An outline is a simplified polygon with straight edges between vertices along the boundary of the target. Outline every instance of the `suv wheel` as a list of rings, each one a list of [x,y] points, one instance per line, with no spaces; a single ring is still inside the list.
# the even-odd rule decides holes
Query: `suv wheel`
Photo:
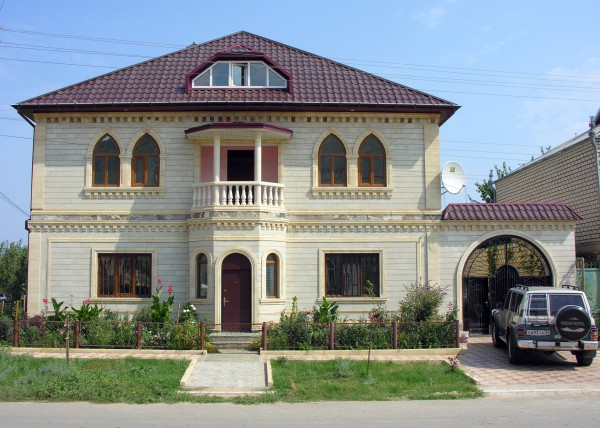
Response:
[[[499,331],[495,322],[493,322],[492,325],[492,339],[494,346],[498,348],[502,348],[506,347],[506,345],[504,341],[503,342],[499,334]]]
[[[589,354],[584,351],[580,351],[582,352],[576,352],[575,354],[578,366],[589,366],[593,363],[594,356],[589,356],[587,355]]]
[[[578,306],[570,305],[562,307],[556,314],[555,321],[555,326],[558,333],[561,337],[568,341],[577,341],[586,337],[591,327],[591,319],[585,310]]]
[[[522,351],[517,346],[516,340],[513,336],[512,333],[508,333],[508,359],[510,364],[520,364],[522,361]]]

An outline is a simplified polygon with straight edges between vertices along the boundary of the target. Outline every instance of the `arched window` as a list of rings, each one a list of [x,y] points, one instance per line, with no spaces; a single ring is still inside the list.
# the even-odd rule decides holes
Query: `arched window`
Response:
[[[120,180],[120,152],[119,147],[115,140],[109,135],[107,134],[99,140],[94,149],[93,156],[93,186],[119,186]]]
[[[384,148],[380,141],[376,137],[371,134],[362,142],[359,151],[359,186],[386,186],[386,156]]]
[[[160,150],[155,140],[149,135],[145,133],[136,144],[133,152],[132,169],[132,186],[139,186],[155,187],[159,185],[159,161]]]
[[[200,299],[206,299],[208,294],[208,269],[207,258],[205,254],[199,254],[196,259],[197,263],[197,286],[196,297]]]
[[[269,254],[266,261],[266,296],[274,298],[279,297],[279,277],[278,272],[279,264],[277,255],[273,254]]]
[[[329,135],[323,142],[319,150],[319,186],[346,186],[347,175],[346,170],[346,151],[342,142],[334,135]]]

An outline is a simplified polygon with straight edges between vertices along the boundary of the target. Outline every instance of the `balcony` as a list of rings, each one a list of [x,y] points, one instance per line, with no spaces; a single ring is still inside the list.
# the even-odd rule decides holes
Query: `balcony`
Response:
[[[194,192],[192,209],[202,209],[220,207],[248,207],[256,209],[263,209],[281,211],[285,210],[284,203],[284,185],[279,183],[260,182],[252,181],[230,181],[226,182],[216,182],[198,184],[194,186]]]

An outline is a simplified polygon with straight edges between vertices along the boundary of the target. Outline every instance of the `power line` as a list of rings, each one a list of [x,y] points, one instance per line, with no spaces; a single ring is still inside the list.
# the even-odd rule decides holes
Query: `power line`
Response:
[[[55,33],[33,31],[27,30],[13,29],[5,27],[0,27],[0,31],[42,36],[58,38],[65,38],[89,41],[103,42],[107,43],[126,44],[150,47],[173,48],[179,49],[184,46],[174,44],[140,41],[120,39],[74,35]]]
[[[6,202],[14,208],[21,212],[22,213],[27,217],[29,217],[29,214],[22,209],[7,196],[2,192],[0,190],[0,199],[4,200]]]
[[[535,79],[552,80],[550,78],[568,78],[600,81],[600,77],[591,76],[587,77],[570,75],[526,72],[507,70],[499,70],[474,68],[443,66],[399,62],[383,61],[348,58],[337,58],[333,57],[332,60],[353,62],[368,66],[371,65],[379,67],[411,69],[419,70],[430,69],[434,72],[436,72],[483,75],[490,76],[490,74],[481,74],[484,73],[493,73],[503,75],[506,77],[514,76],[523,79]],[[100,37],[96,37],[59,33],[42,32],[10,28],[4,27],[0,27],[0,31],[58,38],[62,38],[118,44],[127,44],[148,47],[153,47],[183,49],[185,45],[167,43],[119,39]]]

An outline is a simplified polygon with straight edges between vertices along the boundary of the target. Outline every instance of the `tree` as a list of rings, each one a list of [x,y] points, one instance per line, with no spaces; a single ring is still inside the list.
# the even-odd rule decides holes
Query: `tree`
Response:
[[[22,245],[22,241],[12,242],[5,241],[0,244],[0,291],[12,296],[13,300],[19,300],[25,292],[27,281],[28,247]]]
[[[511,172],[511,168],[504,162],[502,163],[502,168],[500,168],[496,165],[494,165],[494,169],[489,171],[489,178],[481,182],[475,182],[476,191],[478,192],[482,201],[487,203],[491,203],[496,201],[496,190],[494,184],[495,180],[499,179],[505,176]],[[472,202],[478,202],[473,199],[469,197]],[[496,174],[496,178],[494,180],[494,170]]]

